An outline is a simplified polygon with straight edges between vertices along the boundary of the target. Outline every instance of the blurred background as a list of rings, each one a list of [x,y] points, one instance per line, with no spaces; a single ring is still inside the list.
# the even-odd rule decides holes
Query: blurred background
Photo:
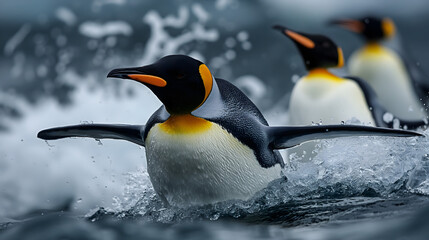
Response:
[[[107,73],[114,68],[146,65],[168,54],[188,54],[205,62],[216,77],[231,81],[243,90],[263,112],[271,123],[284,125],[289,93],[295,81],[305,73],[304,65],[293,43],[270,27],[275,24],[281,24],[298,31],[328,35],[343,48],[346,58],[363,43],[357,36],[340,28],[326,25],[330,19],[341,17],[361,17],[369,14],[392,17],[400,34],[393,44],[401,44],[423,69],[429,69],[429,33],[426,26],[429,21],[429,0],[385,0],[375,1],[309,0],[291,1],[273,0],[255,1],[233,0],[201,1],[184,1],[94,0],[83,1],[47,0],[30,1],[18,0],[1,0],[0,6],[0,217],[20,215],[34,209],[53,208],[71,200],[74,211],[83,213],[100,206],[108,207],[120,200],[132,173],[146,167],[144,148],[122,141],[96,141],[89,139],[68,139],[51,142],[46,142],[36,138],[37,132],[45,128],[63,125],[92,122],[143,124],[161,104],[146,87],[134,82],[106,78]],[[346,69],[339,69],[340,73],[346,74]]]

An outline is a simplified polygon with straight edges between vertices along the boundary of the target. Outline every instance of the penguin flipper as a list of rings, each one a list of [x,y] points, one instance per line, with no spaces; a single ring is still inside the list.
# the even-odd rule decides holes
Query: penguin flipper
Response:
[[[384,119],[385,113],[389,113],[385,107],[380,103],[377,96],[375,92],[369,84],[365,81],[357,77],[351,77],[349,76],[345,79],[349,79],[357,83],[362,90],[371,113],[375,122],[375,125],[379,127],[394,128],[394,121],[386,122]],[[427,121],[419,120],[413,120],[415,121],[407,120],[403,120],[395,116],[392,117],[399,120],[399,127],[403,127],[405,126],[409,129],[416,129],[421,127],[426,128],[427,124]]]
[[[353,125],[326,125],[322,126],[311,126],[277,127],[268,127],[268,135],[271,148],[276,149],[281,149],[290,148],[311,140],[335,138],[339,137],[360,136],[379,136],[402,137],[406,137],[425,136],[417,132],[395,129],[382,128],[376,127]]]
[[[53,140],[70,137],[87,137],[97,139],[117,139],[126,140],[137,144],[143,146],[145,146],[142,136],[143,131],[144,133],[145,125],[129,125],[97,124],[82,124],[80,125],[76,125],[60,127],[52,128],[43,130],[38,133],[37,137],[46,140]]]

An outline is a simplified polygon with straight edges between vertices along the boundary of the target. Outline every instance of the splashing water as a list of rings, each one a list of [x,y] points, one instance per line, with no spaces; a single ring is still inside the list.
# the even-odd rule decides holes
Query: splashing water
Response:
[[[99,209],[94,213],[87,215],[91,219],[99,219],[106,215],[114,215],[122,218],[135,217],[157,222],[172,223],[186,220],[191,221],[204,219],[211,220],[216,220],[220,218],[238,218],[251,219],[253,215],[270,214],[270,209],[277,209],[273,212],[288,210],[293,211],[293,207],[308,211],[316,206],[320,208],[324,204],[331,207],[336,206],[350,206],[373,204],[387,198],[394,199],[398,197],[415,193],[429,195],[429,157],[427,147],[429,142],[428,138],[392,138],[370,137],[352,137],[321,141],[318,153],[312,162],[291,162],[292,166],[284,169],[283,174],[288,178],[275,180],[266,188],[247,201],[234,200],[202,206],[196,206],[184,209],[170,206],[165,206],[157,196],[150,183],[148,174],[144,169],[129,175],[126,190],[123,197],[118,198],[113,209]]]

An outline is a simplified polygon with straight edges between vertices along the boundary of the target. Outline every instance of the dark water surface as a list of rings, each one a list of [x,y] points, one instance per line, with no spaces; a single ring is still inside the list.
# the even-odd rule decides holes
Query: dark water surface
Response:
[[[88,217],[78,216],[66,211],[59,211],[36,215],[23,219],[1,224],[0,229],[0,239],[166,239],[330,239],[426,239],[429,233],[429,197],[415,196],[404,196],[390,199],[361,197],[338,199],[324,199],[287,203],[265,209],[260,209],[260,212],[244,214],[240,217],[228,215],[221,216],[215,221],[203,218],[182,220],[174,223],[165,223],[148,221],[146,216],[122,216],[124,214],[110,213],[100,210]],[[202,213],[208,209],[199,208]]]

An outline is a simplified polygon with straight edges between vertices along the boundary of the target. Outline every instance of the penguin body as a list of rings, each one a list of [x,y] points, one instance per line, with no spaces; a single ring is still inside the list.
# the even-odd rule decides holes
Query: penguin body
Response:
[[[264,168],[260,166],[253,150],[241,142],[218,124],[200,118],[193,122],[201,122],[203,128],[196,131],[188,132],[179,130],[176,134],[174,128],[180,128],[180,125],[166,127],[167,123],[158,123],[151,128],[146,139],[147,165],[149,175],[153,186],[157,193],[168,202],[183,205],[205,204],[232,199],[239,199],[246,200],[256,192],[266,187],[269,182],[280,177],[280,165],[276,165],[270,168]],[[189,121],[193,116],[181,116]],[[173,117],[166,121],[175,121]],[[185,129],[191,126],[181,126]]]
[[[293,88],[289,105],[290,117],[290,124],[294,125],[298,125],[322,122],[324,124],[337,124],[357,117],[362,123],[374,125],[375,122],[367,104],[364,94],[358,84],[351,80],[338,77],[324,70],[315,70],[320,73],[312,73],[300,79]]]
[[[377,43],[372,43],[355,52],[350,58],[348,66],[351,75],[366,79],[369,84],[375,91],[379,97],[380,101],[386,108],[397,116],[405,120],[425,119],[425,113],[421,102],[418,95],[415,93],[410,76],[404,63],[397,53]]]
[[[429,79],[422,79],[423,74],[420,69],[413,66],[416,64],[409,64],[405,56],[383,45],[383,41],[395,36],[395,26],[392,20],[387,18],[366,17],[358,20],[349,19],[335,20],[332,22],[360,35],[365,39],[366,43],[363,47],[352,54],[350,58],[348,67],[351,75],[359,77],[368,82],[378,95],[380,101],[386,108],[390,112],[396,116],[405,120],[417,120],[427,118],[427,114],[428,109],[425,105],[429,98]]]
[[[336,67],[342,67],[344,63],[342,51],[332,40],[322,35],[315,35],[297,32],[291,30],[282,26],[273,27],[292,40],[295,44],[300,52],[309,73],[305,76],[298,80],[292,91],[289,106],[289,123],[293,125],[304,125],[313,123],[332,124],[337,124],[356,119],[365,125],[384,127],[393,127],[393,122],[385,122],[383,118],[387,112],[383,105],[379,102],[372,89],[358,78],[350,77],[342,78],[328,72],[327,68]],[[310,160],[315,156],[315,142],[304,143],[298,147],[288,150],[288,154],[294,154],[300,159],[305,161]],[[425,125],[425,121],[407,121],[401,119],[402,124],[414,128]]]
[[[154,188],[159,195],[169,203],[173,202],[181,206],[188,205],[212,203],[232,199],[239,199],[246,200],[255,193],[267,186],[270,181],[280,178],[280,166],[284,164],[279,153],[271,150],[259,142],[263,133],[262,126],[268,125],[265,119],[253,103],[240,91],[227,81],[220,79],[214,79],[212,91],[204,104],[196,111],[191,114],[172,116],[162,107],[151,117],[146,125],[145,142],[148,172]]]
[[[112,70],[107,77],[131,79],[144,84],[164,103],[149,119],[145,125],[86,124],[53,128],[44,130],[38,133],[38,137],[47,140],[71,137],[89,137],[98,139],[105,138],[126,140],[146,147],[149,176],[156,192],[166,204],[181,206],[212,203],[232,199],[247,199],[266,186],[270,181],[280,177],[280,167],[284,164],[277,150],[293,147],[309,140],[357,135],[370,136],[374,135],[407,137],[421,135],[416,132],[359,126],[348,126],[270,127],[265,119],[255,105],[239,90],[235,86],[224,80],[214,78],[206,66],[198,60],[182,55],[170,55],[151,65],[135,68],[125,68]]]
[[[317,69],[298,80],[292,91],[289,106],[289,124],[294,125],[304,125],[313,123],[332,124],[337,124],[354,119],[358,119],[362,124],[375,126],[375,122],[367,104],[364,94],[358,84],[351,80],[338,77],[323,69]],[[301,161],[308,161],[312,159],[317,155],[316,150],[317,141],[303,143],[297,147],[288,150],[287,153],[296,155]]]

